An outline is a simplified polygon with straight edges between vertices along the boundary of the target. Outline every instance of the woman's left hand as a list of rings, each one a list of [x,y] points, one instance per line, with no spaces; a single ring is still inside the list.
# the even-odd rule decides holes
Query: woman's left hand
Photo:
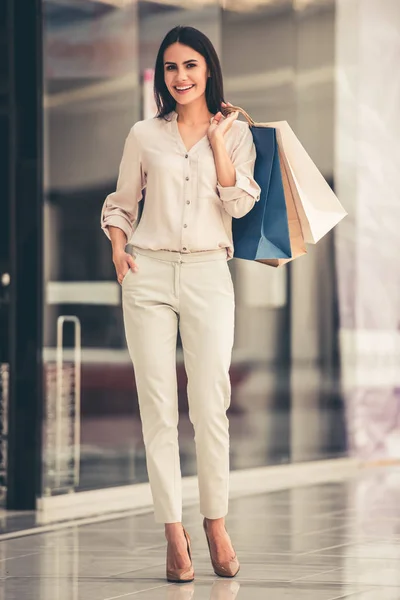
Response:
[[[233,122],[237,119],[239,114],[238,111],[231,113],[228,117],[224,118],[220,110],[214,117],[210,126],[207,133],[210,143],[214,141],[219,138],[223,138],[223,137],[232,126]],[[222,107],[231,106],[233,104],[228,103],[221,103]]]

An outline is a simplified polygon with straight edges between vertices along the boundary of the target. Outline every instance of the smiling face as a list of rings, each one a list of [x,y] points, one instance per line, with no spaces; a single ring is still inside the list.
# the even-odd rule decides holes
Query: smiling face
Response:
[[[176,102],[182,105],[186,105],[204,96],[209,72],[205,58],[190,47],[177,42],[167,48],[164,54],[164,75],[165,83],[170,93]]]

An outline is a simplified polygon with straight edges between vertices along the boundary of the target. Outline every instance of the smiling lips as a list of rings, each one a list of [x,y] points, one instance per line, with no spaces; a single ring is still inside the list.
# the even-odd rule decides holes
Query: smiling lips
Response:
[[[187,86],[175,86],[175,90],[180,94],[184,94],[186,93],[194,87],[194,84]]]

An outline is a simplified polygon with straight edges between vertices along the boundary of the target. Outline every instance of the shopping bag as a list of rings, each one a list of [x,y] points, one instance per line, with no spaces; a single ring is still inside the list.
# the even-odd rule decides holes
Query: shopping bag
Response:
[[[279,146],[282,150],[282,157],[293,177],[298,194],[296,204],[302,226],[305,242],[315,244],[344,218],[347,214],[337,197],[302,145],[289,125],[286,121],[267,123],[276,129]]]
[[[294,180],[283,159],[282,152],[279,148],[279,156],[281,168],[281,172],[287,210],[289,233],[292,258],[284,259],[267,259],[260,262],[273,267],[280,267],[297,258],[307,253],[299,216],[296,207],[295,197],[297,192]]]
[[[252,132],[257,154],[254,172],[254,177],[261,189],[259,200],[248,214],[239,219],[233,219],[232,226],[234,249],[234,257],[244,259],[262,261],[266,259],[290,259],[292,255],[289,234],[288,218],[275,130],[271,128],[253,128]]]
[[[276,132],[276,137],[281,153],[281,159],[293,179],[296,190],[294,198],[305,242],[315,244],[345,217],[347,213],[330,187],[286,121],[282,121],[262,123],[255,123],[247,113],[239,107],[228,107],[223,111],[225,115],[237,110],[244,115],[251,128],[274,128]]]

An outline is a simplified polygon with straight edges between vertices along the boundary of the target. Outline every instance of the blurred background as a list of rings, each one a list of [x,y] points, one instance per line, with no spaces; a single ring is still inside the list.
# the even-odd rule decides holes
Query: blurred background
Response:
[[[107,194],[114,190],[125,136],[135,121],[153,116],[152,78],[156,52],[165,33],[177,24],[195,26],[211,38],[222,61],[226,100],[246,109],[256,121],[287,120],[350,215],[303,257],[279,270],[237,259],[230,262],[236,293],[236,334],[232,365],[231,462],[232,470],[350,456],[369,462],[394,461],[400,459],[400,285],[399,252],[400,194],[396,179],[400,162],[400,85],[394,76],[400,54],[400,4],[395,0],[163,0],[158,2],[122,0],[42,0],[40,20],[32,20],[31,53],[18,51],[18,34],[13,41],[14,61],[4,62],[1,118],[3,143],[12,151],[3,171],[9,182],[4,202],[1,248],[1,421],[3,505],[29,508],[27,499],[134,484],[147,481],[134,375],[124,338],[120,287],[116,281],[109,242],[100,229],[100,209]],[[194,475],[196,470],[192,428],[188,416],[183,358],[178,350],[177,376],[179,381],[180,441],[183,475]],[[14,472],[27,473],[27,443],[31,449],[33,470],[30,496]],[[15,121],[25,102],[37,108]],[[1,8],[5,37],[9,14]],[[30,27],[21,17],[20,36]]]

